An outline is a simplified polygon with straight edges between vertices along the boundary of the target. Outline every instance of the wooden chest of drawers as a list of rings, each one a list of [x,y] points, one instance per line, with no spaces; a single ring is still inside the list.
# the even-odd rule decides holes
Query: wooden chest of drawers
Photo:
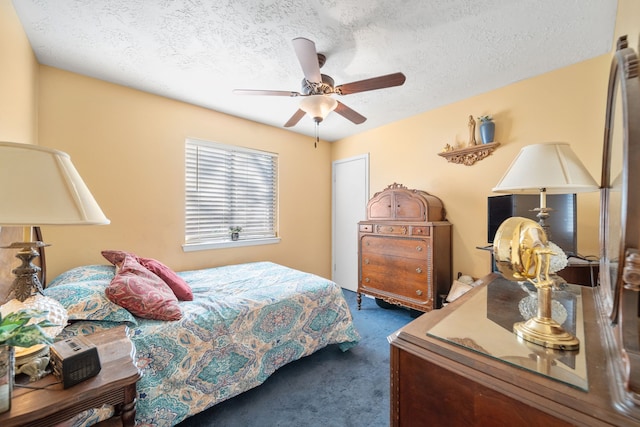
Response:
[[[444,207],[439,199],[425,192],[417,190],[410,190],[399,184],[392,184],[382,192],[376,193],[367,205],[367,220],[359,223],[359,269],[358,302],[362,293],[390,303],[425,312],[440,307],[442,300],[449,290],[452,281],[451,264],[451,224],[445,220]]]

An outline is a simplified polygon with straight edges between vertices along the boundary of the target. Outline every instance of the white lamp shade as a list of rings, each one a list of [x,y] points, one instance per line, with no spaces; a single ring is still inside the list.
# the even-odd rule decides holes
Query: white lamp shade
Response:
[[[327,95],[312,95],[304,98],[300,101],[300,109],[311,116],[315,121],[320,122],[332,111],[337,107],[338,103],[335,99]]]
[[[5,226],[75,225],[86,224],[108,224],[109,222],[73,165],[69,155],[57,150],[29,144],[0,142],[0,225]]]
[[[541,189],[546,189],[547,194],[565,194],[595,191],[599,188],[596,182],[570,147],[568,143],[542,143],[523,147],[493,191],[500,193],[539,193]]]

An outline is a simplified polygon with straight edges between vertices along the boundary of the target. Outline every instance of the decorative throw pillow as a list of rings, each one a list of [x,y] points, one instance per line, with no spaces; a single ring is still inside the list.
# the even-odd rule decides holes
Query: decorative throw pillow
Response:
[[[151,258],[140,257],[135,254],[123,251],[115,250],[104,250],[101,253],[108,261],[115,265],[121,264],[127,255],[134,257],[141,265],[162,279],[168,285],[179,300],[188,301],[193,301],[193,294],[191,289],[185,280],[167,266],[159,261]]]
[[[107,259],[110,263],[114,265],[114,266],[123,262],[126,255],[130,255],[136,258],[135,254],[123,251],[115,250],[105,250],[101,252],[101,253],[105,259]]]
[[[137,326],[137,322],[134,316],[124,308],[110,301],[105,294],[105,290],[108,285],[112,275],[109,280],[103,280],[85,281],[73,283],[66,283],[46,288],[43,292],[43,294],[58,301],[67,310],[68,320],[84,320],[118,322],[126,322]]]
[[[116,275],[105,291],[107,298],[113,302],[125,308],[135,315],[144,318],[160,320],[179,320],[182,315],[177,299],[173,292],[163,280],[138,263],[134,256],[126,255],[117,270]]]
[[[167,266],[157,260],[149,258],[137,257],[140,264],[159,277],[168,285],[179,300],[188,301],[193,301],[193,294],[191,289],[185,280]]]
[[[48,288],[64,284],[98,280],[106,280],[110,281],[115,275],[115,270],[113,265],[87,265],[73,268],[59,275],[46,285]]]

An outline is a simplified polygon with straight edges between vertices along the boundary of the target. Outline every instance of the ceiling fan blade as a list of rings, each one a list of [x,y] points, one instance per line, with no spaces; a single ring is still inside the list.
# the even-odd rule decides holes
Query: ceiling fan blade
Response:
[[[300,37],[301,38],[296,38],[292,41],[295,52],[303,71],[306,80],[313,82],[322,82],[322,81],[316,48],[314,42],[308,39]]]
[[[291,127],[297,124],[300,120],[306,114],[304,110],[298,109],[290,119],[285,123],[284,127]]]
[[[334,111],[347,119],[351,121],[355,124],[360,124],[366,121],[366,117],[361,115],[354,110],[349,107],[338,101],[337,107]]]
[[[341,95],[345,95],[362,92],[403,85],[406,79],[404,74],[400,72],[372,78],[345,84],[341,85],[335,87],[335,92]]]
[[[281,96],[294,97],[302,95],[298,92],[292,91],[268,90],[263,90],[241,89],[234,89],[232,93],[239,95],[256,95],[277,96]]]

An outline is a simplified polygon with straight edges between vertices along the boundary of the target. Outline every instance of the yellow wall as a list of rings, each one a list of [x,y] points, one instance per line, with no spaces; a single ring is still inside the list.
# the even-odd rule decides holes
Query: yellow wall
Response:
[[[45,227],[45,240],[53,245],[48,250],[49,279],[69,267],[85,263],[102,263],[100,249],[125,249],[159,259],[178,270],[266,259],[330,277],[331,225],[331,161],[370,152],[372,193],[394,182],[428,191],[442,198],[454,227],[454,270],[478,276],[488,272],[489,255],[474,248],[486,244],[486,199],[516,153],[527,143],[567,140],[594,176],[599,178],[606,86],[609,63],[608,55],[530,79],[331,144],[321,143],[317,150],[307,137],[44,66],[38,67],[9,0],[0,0],[0,109],[0,139],[36,143],[67,151],[112,223],[107,226],[67,227]],[[280,152],[280,244],[185,253],[181,249],[183,238],[183,144],[186,136]],[[468,115],[493,114],[497,125],[496,139],[503,144],[492,156],[470,167],[448,163],[437,154],[446,143],[466,142]],[[597,194],[579,195],[579,250],[585,254],[597,254]],[[631,45],[636,46],[640,10],[634,0],[620,0],[616,34],[630,33]]]
[[[0,141],[6,141],[28,143],[37,143],[37,77],[38,65],[28,40],[14,10],[10,0],[0,0]]]
[[[42,66],[40,72],[40,144],[66,151],[112,224],[106,226],[46,227],[43,232],[51,246],[47,251],[50,278],[70,267],[85,263],[104,263],[99,251],[106,249],[124,249],[161,260],[177,270],[181,270],[258,260],[269,260],[330,277],[330,172],[330,145],[323,141],[314,149],[313,139],[284,130],[236,118],[209,110],[49,67]],[[279,153],[279,216],[281,243],[270,245],[212,250],[184,253],[181,246],[184,240],[184,140],[189,137],[238,145]]]
[[[616,38],[622,35],[628,35],[629,45],[637,50],[638,46],[640,29],[640,3],[636,0],[619,0],[618,5],[618,10],[616,24]]]
[[[600,57],[455,103],[408,119],[342,140],[334,144],[332,155],[334,160],[370,152],[370,189],[372,193],[379,191],[395,181],[411,188],[422,189],[441,198],[447,211],[447,218],[453,225],[453,271],[480,277],[490,271],[490,254],[475,247],[487,245],[487,197],[494,194],[491,190],[498,182],[515,156],[524,145],[542,142],[564,141],[569,143],[594,177],[599,178],[609,59],[608,54]],[[492,115],[496,124],[495,140],[502,144],[491,156],[471,166],[449,163],[438,154],[446,143],[465,146],[468,142],[468,115],[476,116],[484,114]],[[586,255],[598,255],[598,193],[578,195],[579,251]]]

